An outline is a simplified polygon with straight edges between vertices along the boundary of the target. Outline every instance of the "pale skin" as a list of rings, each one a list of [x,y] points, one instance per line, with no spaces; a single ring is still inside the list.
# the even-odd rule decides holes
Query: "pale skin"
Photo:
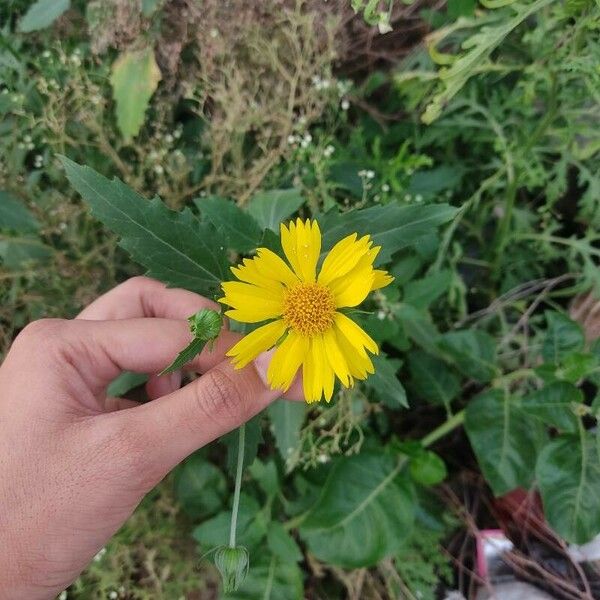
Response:
[[[152,401],[144,404],[106,397],[106,386],[123,370],[158,374],[191,339],[186,318],[202,308],[217,308],[213,302],[183,289],[168,289],[152,279],[140,277],[127,281],[93,302],[75,320],[43,320],[32,323],[18,336],[0,368],[0,600],[44,600],[53,598],[72,582],[127,519],[142,499],[170,470],[192,452],[241,425],[282,394],[266,385],[267,354],[242,370],[234,370],[224,353],[241,337],[224,329],[212,350],[205,349],[187,368],[203,375],[180,389],[181,374],[150,378],[146,388]],[[301,386],[297,381],[285,396],[301,400]]]

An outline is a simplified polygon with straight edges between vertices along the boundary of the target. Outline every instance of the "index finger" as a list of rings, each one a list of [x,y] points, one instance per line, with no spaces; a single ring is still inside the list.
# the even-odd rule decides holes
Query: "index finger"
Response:
[[[98,298],[82,311],[76,318],[84,320],[114,320],[150,317],[173,319],[185,319],[202,309],[221,310],[218,304],[202,296],[180,288],[168,288],[160,282],[150,278],[140,276],[129,279]]]

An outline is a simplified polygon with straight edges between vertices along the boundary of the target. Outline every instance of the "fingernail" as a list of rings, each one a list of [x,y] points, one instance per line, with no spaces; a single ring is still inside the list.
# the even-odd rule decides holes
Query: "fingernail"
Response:
[[[270,350],[261,354],[254,360],[254,364],[257,372],[266,387],[270,389],[270,385],[268,381],[267,373],[274,351],[275,350]]]

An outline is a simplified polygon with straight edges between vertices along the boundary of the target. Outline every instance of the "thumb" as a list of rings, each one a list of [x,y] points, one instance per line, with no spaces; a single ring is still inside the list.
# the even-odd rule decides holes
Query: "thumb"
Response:
[[[236,371],[230,361],[225,360],[186,386],[170,394],[138,407],[122,410],[105,416],[120,420],[119,429],[128,431],[131,440],[140,445],[146,468],[160,478],[192,452],[239,426],[254,416],[282,394],[280,390],[271,390],[266,384],[261,361]]]

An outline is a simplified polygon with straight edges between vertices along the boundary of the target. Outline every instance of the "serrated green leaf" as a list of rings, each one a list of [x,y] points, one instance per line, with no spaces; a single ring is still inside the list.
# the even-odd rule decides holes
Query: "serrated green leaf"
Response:
[[[597,436],[585,432],[584,436],[564,435],[550,442],[541,452],[537,463],[536,474],[543,502],[545,517],[556,532],[568,542],[579,544],[587,543],[600,532],[600,449]]]
[[[387,454],[372,452],[364,452],[358,455],[339,459],[330,472],[320,495],[301,526],[300,533],[312,553],[320,560],[347,568],[355,568],[371,566],[397,551],[410,533],[414,517],[414,503],[411,485],[401,471],[404,460]]]
[[[210,196],[203,198],[198,198],[194,201],[202,216],[207,218],[223,236],[222,244],[240,252],[245,253],[257,248],[262,236],[262,229],[254,218],[240,208],[232,201],[216,196]]]
[[[19,22],[18,28],[20,32],[26,33],[39,30],[49,26],[65,12],[70,8],[70,0],[38,0],[31,5],[26,13]]]
[[[484,383],[489,381],[499,373],[496,364],[496,349],[495,340],[488,334],[481,330],[463,330],[449,332],[442,335],[437,342],[438,346],[456,365],[459,370],[467,376]]]
[[[206,340],[195,338],[180,352],[170,365],[169,365],[158,374],[161,376],[179,370],[186,364],[195,358],[203,349],[207,342]]]
[[[546,424],[566,432],[575,432],[577,428],[577,420],[572,407],[583,403],[583,393],[572,384],[565,382],[555,382],[537,391],[527,395],[521,400],[521,407],[523,411]]]
[[[299,190],[294,188],[283,190],[272,190],[255,194],[248,203],[248,211],[263,229],[269,229],[279,234],[279,224],[286,220],[300,208],[304,201]]]
[[[544,340],[542,350],[542,355],[545,360],[558,365],[568,354],[582,350],[585,342],[585,337],[581,326],[563,313],[555,311],[547,311],[545,314],[548,326]]]
[[[138,134],[144,121],[145,112],[161,78],[161,73],[154,56],[154,52],[152,46],[137,50],[128,50],[121,54],[113,64],[110,80],[116,105],[117,124],[125,141],[129,141]]]
[[[441,335],[432,320],[428,311],[418,309],[408,304],[401,304],[395,310],[395,315],[401,323],[408,337],[412,339],[414,343],[426,350],[429,354],[440,355],[441,353],[437,346],[437,341]]]
[[[416,392],[427,402],[448,406],[460,391],[460,379],[448,367],[445,362],[422,351],[417,350],[410,353],[408,359],[412,385]]]
[[[500,390],[492,390],[482,394],[470,402],[466,409],[465,420],[465,428],[483,473],[495,495],[502,495],[518,487],[529,488],[532,483],[537,454],[547,438],[543,425],[523,412],[518,406],[516,400]]]
[[[175,494],[178,501],[186,513],[191,517],[197,519],[204,519],[213,515],[222,508],[227,492],[227,485],[225,477],[221,471],[199,454],[194,454],[185,461],[176,471],[175,484]]]
[[[400,361],[388,358],[384,353],[372,357],[375,372],[366,381],[366,386],[371,389],[380,400],[389,408],[396,409],[403,407],[407,408],[408,404],[405,391],[396,374],[401,365]]]
[[[36,232],[39,228],[39,222],[24,205],[23,203],[5,191],[0,191],[0,230],[21,233],[31,233]]]
[[[111,181],[89,168],[62,157],[68,179],[92,209],[92,213],[110,229],[122,237],[120,245],[131,254],[132,258],[145,267],[149,276],[160,280],[173,287],[181,287],[211,297],[220,287],[220,282],[227,277],[228,261],[217,234],[210,225],[200,223],[187,209],[180,213],[169,210],[158,198],[148,202],[116,178]]]
[[[422,235],[431,233],[432,229],[449,221],[455,216],[457,209],[447,204],[414,205],[402,206],[393,203],[386,205],[340,213],[332,210],[318,218],[323,234],[322,252],[330,250],[337,241],[350,234],[356,232],[360,235],[371,235],[374,244],[382,247],[377,259],[377,264],[382,264],[388,262],[393,254],[399,250],[415,244]]]
[[[288,469],[292,466],[289,459],[292,457],[300,442],[300,432],[306,416],[306,402],[297,402],[280,399],[270,405],[267,410],[271,424],[271,430],[275,438],[275,442],[278,450]]]

